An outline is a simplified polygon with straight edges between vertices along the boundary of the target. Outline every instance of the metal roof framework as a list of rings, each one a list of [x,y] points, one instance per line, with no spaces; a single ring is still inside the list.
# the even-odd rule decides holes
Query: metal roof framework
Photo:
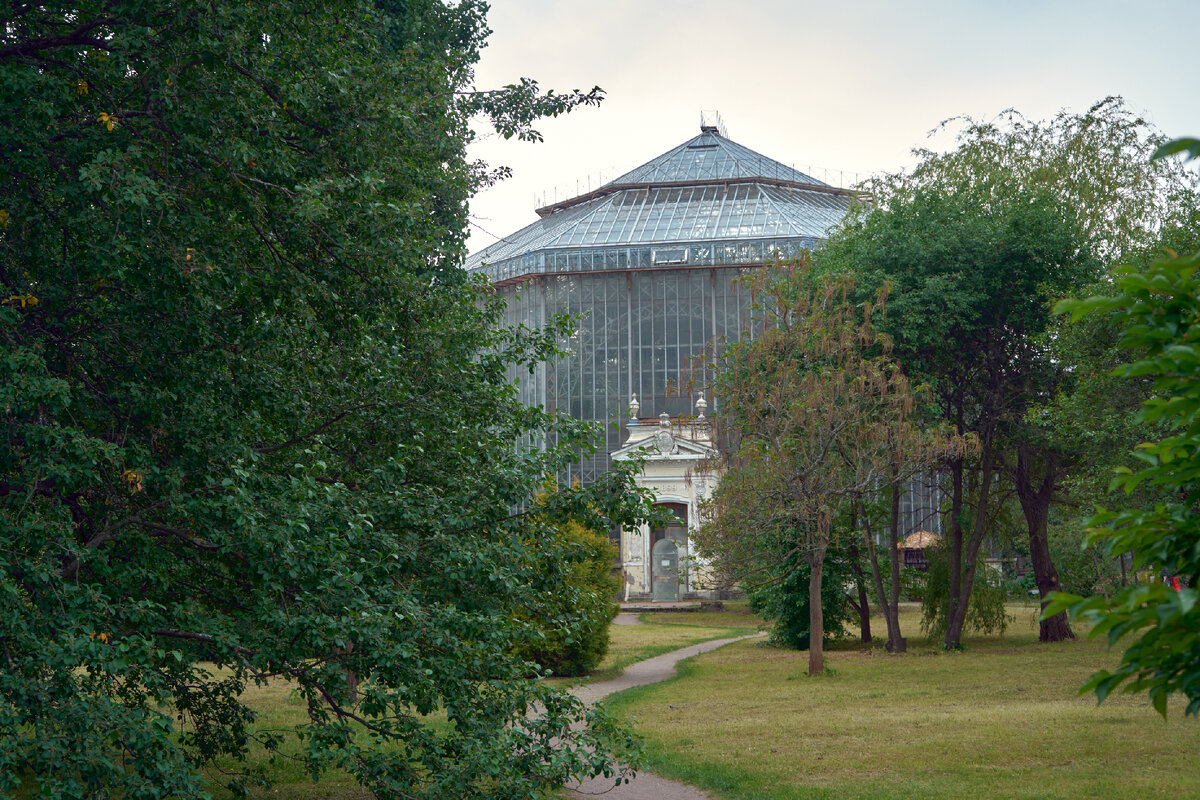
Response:
[[[723,137],[716,126],[703,126],[701,134],[591,192],[537,210],[541,219],[468,258],[466,268],[484,271],[497,284],[535,274],[654,267],[661,264],[681,265],[752,264],[795,255],[800,249],[811,249],[843,217],[856,193],[832,186]]]

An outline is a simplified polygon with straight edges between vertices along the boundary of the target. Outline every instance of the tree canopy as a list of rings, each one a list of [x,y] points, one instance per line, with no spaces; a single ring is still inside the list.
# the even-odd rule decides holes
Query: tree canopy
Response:
[[[942,419],[979,437],[981,448],[977,462],[949,464],[951,586],[946,645],[957,646],[980,546],[989,534],[998,477],[1012,486],[1024,514],[1035,576],[1044,596],[1061,587],[1046,544],[1050,502],[1060,500],[1071,471],[1088,460],[1081,443],[1097,439],[1088,425],[1068,429],[1051,421],[1070,417],[1048,409],[1069,407],[1073,390],[1100,391],[1101,385],[1080,378],[1091,369],[1069,361],[1072,337],[1063,335],[1049,311],[1053,302],[1100,280],[1106,266],[1128,259],[1143,260],[1163,243],[1178,240],[1196,218],[1200,202],[1195,180],[1178,166],[1148,158],[1163,138],[1117,98],[1106,98],[1081,115],[1063,111],[1048,121],[1030,122],[1011,110],[993,121],[953,120],[945,124],[958,127],[956,146],[947,152],[917,151],[921,163],[909,173],[885,176],[872,184],[873,198],[817,255],[818,263],[833,271],[852,271],[866,291],[886,281],[893,287],[887,317],[878,324],[895,341],[894,356],[913,379],[932,386]],[[1071,636],[1064,617],[1042,621],[1042,639],[1053,640]],[[1112,425],[1113,437],[1125,433]]]
[[[868,287],[888,282],[893,288],[887,315],[879,324],[893,339],[893,358],[915,379],[930,385],[939,416],[961,435],[973,433],[979,440],[979,476],[973,493],[963,457],[948,460],[951,507],[947,518],[951,564],[946,645],[958,646],[976,566],[989,525],[989,499],[999,467],[1006,428],[1020,421],[1038,382],[1043,381],[1047,361],[1036,340],[1050,324],[1049,301],[1085,281],[1089,260],[1076,215],[1068,205],[1046,190],[1010,188],[1003,173],[975,183],[961,182],[934,163],[910,182],[898,183],[875,212],[846,228],[818,258],[831,269],[852,269]]]
[[[1099,671],[1084,685],[1102,701],[1118,687],[1127,692],[1147,692],[1155,708],[1166,717],[1169,697],[1176,693],[1186,698],[1185,714],[1200,715],[1200,590],[1200,533],[1194,507],[1200,496],[1200,393],[1196,379],[1200,362],[1196,339],[1200,310],[1199,252],[1183,256],[1173,254],[1144,268],[1129,265],[1117,270],[1113,294],[1060,303],[1060,310],[1073,312],[1074,317],[1103,314],[1111,317],[1121,332],[1120,343],[1133,357],[1115,371],[1126,379],[1151,379],[1152,392],[1139,411],[1140,420],[1160,426],[1158,438],[1136,447],[1137,467],[1119,466],[1112,486],[1130,494],[1143,484],[1161,492],[1161,500],[1151,506],[1099,511],[1091,521],[1089,543],[1111,553],[1132,553],[1134,569],[1144,569],[1156,578],[1160,569],[1187,582],[1179,588],[1157,580],[1125,586],[1112,597],[1059,594],[1045,613],[1066,611],[1094,623],[1092,635],[1106,635],[1111,646],[1130,639],[1116,669]],[[1159,158],[1181,151],[1200,156],[1200,142],[1189,138],[1161,148]]]
[[[599,91],[542,94],[531,80],[490,92],[473,87],[472,66],[487,34],[482,2],[197,2],[93,1],[62,11],[40,3],[9,7],[0,34],[0,102],[10,123],[0,133],[0,342],[0,793],[25,788],[50,796],[201,797],[208,790],[199,770],[218,759],[238,765],[253,744],[291,747],[313,776],[344,768],[382,797],[521,797],[570,775],[603,771],[629,738],[596,710],[585,714],[577,703],[529,678],[530,665],[511,654],[529,630],[513,623],[515,608],[535,612],[555,571],[553,546],[538,547],[537,529],[574,517],[600,527],[640,513],[628,474],[618,470],[592,489],[564,489],[538,506],[538,517],[515,512],[588,437],[586,429],[517,404],[505,370],[551,353],[555,333],[501,329],[499,304],[461,272],[467,199],[497,173],[464,157],[473,117],[482,113],[502,135],[535,138],[534,119],[599,100]],[[262,732],[238,696],[250,681],[292,680],[311,720],[296,731]],[[561,449],[517,448],[554,428]],[[250,776],[234,767],[235,789]]]

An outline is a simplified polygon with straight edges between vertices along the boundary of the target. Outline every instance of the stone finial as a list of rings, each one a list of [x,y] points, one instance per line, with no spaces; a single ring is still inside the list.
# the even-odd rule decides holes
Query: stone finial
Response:
[[[660,423],[660,427],[667,428],[671,427],[671,422],[670,417],[668,413],[664,411],[659,415]]]
[[[631,421],[636,421],[638,418],[638,414],[640,409],[640,405],[635,394],[632,394],[628,409]]]
[[[695,405],[697,416],[696,415],[697,422],[701,422],[705,421],[705,412],[708,405],[703,393],[700,393]]]

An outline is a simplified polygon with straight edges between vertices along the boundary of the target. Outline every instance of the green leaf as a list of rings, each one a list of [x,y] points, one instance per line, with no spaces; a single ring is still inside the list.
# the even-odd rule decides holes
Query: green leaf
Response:
[[[1177,138],[1162,145],[1154,152],[1152,159],[1156,160],[1180,153],[1187,153],[1186,161],[1200,157],[1200,139],[1194,138]]]
[[[1149,696],[1152,702],[1154,708],[1166,721],[1167,715],[1167,708],[1168,694],[1161,685],[1153,686],[1149,691]]]

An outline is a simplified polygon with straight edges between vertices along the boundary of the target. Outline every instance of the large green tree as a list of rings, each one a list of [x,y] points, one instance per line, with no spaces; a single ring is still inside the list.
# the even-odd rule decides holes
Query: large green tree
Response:
[[[944,420],[978,435],[982,449],[978,460],[949,463],[951,505],[949,516],[952,588],[945,644],[957,646],[979,549],[989,533],[989,506],[998,479],[1010,482],[1022,509],[1036,580],[1044,596],[1061,587],[1047,545],[1051,502],[1061,501],[1073,470],[1089,465],[1086,450],[1075,443],[1096,437],[1086,427],[1066,428],[1045,408],[1080,385],[1077,365],[1068,362],[1047,310],[1053,301],[1097,279],[1103,265],[1142,257],[1164,241],[1164,232],[1194,216],[1198,198],[1194,180],[1177,166],[1148,159],[1162,137],[1115,98],[1107,98],[1081,114],[1063,112],[1041,123],[1008,111],[995,121],[959,120],[956,146],[948,152],[917,151],[921,161],[911,173],[884,177],[873,186],[874,204],[855,217],[818,255],[818,261],[834,270],[853,270],[867,289],[887,279],[894,286],[889,315],[880,325],[896,340],[895,356],[911,376],[934,387]],[[1042,621],[1041,638],[1054,641],[1072,636],[1064,615]]]
[[[1200,569],[1200,530],[1195,506],[1200,496],[1200,350],[1196,342],[1200,323],[1200,252],[1182,256],[1173,254],[1146,267],[1127,266],[1117,270],[1113,294],[1059,304],[1076,317],[1107,312],[1121,331],[1120,344],[1134,357],[1115,371],[1125,379],[1152,380],[1151,393],[1139,413],[1140,420],[1160,426],[1159,438],[1137,446],[1138,467],[1119,466],[1112,486],[1130,494],[1145,485],[1163,494],[1153,506],[1100,511],[1091,521],[1090,544],[1114,553],[1132,553],[1133,568],[1157,573],[1161,568],[1185,581],[1179,590],[1157,580],[1127,585],[1113,597],[1057,594],[1043,615],[1067,611],[1094,624],[1092,636],[1106,635],[1110,645],[1131,639],[1116,669],[1096,672],[1085,685],[1102,701],[1113,691],[1146,692],[1157,710],[1166,717],[1170,695],[1179,694],[1186,700],[1185,714],[1200,714]],[[1182,139],[1163,146],[1155,156],[1160,159],[1185,151],[1190,159],[1200,158],[1200,139]]]
[[[1019,421],[1046,363],[1033,341],[1048,325],[1050,298],[1079,284],[1084,276],[1083,240],[1071,209],[1051,193],[1011,186],[1000,174],[965,180],[946,174],[936,159],[914,176],[898,179],[880,196],[877,210],[848,225],[818,256],[828,266],[853,269],[868,286],[888,282],[894,287],[886,318],[879,324],[894,340],[893,355],[908,373],[931,385],[940,415],[959,435],[974,434],[980,443],[977,460],[957,453],[945,463],[950,485],[949,531],[950,587],[945,643],[949,648],[959,645],[981,549],[990,528],[989,501],[1000,474],[1007,429]],[[972,465],[979,469],[976,481],[969,480]]]
[[[598,99],[599,93],[541,94],[530,80],[491,93],[475,90],[471,69],[487,33],[483,3],[431,0],[237,3],[83,0],[63,9],[45,4],[6,4],[0,31],[0,151],[0,611],[0,789],[61,797],[201,797],[207,788],[198,770],[216,759],[237,765],[254,741],[296,753],[314,777],[340,767],[384,797],[522,797],[572,775],[602,771],[628,738],[603,717],[528,677],[530,665],[511,656],[526,633],[512,618],[534,614],[555,579],[553,547],[537,547],[537,527],[576,517],[598,527],[633,513],[632,481],[620,470],[592,490],[566,489],[538,505],[538,518],[515,513],[588,432],[517,404],[505,371],[551,352],[553,333],[498,329],[498,304],[460,271],[467,198],[495,173],[464,158],[472,118],[482,113],[502,134],[537,138],[532,121]],[[259,731],[239,696],[249,681],[292,680],[310,719],[295,731]],[[555,427],[564,451],[515,448]]]
[[[1054,515],[1062,532],[1067,529],[1082,530],[1086,518],[1078,514],[1101,503],[1113,511],[1152,503],[1163,490],[1143,484],[1128,496],[1120,497],[1107,493],[1113,469],[1119,463],[1132,468],[1138,463],[1131,450],[1138,443],[1163,436],[1161,422],[1148,420],[1136,412],[1153,391],[1153,379],[1147,375],[1132,377],[1113,372],[1136,355],[1122,345],[1121,322],[1112,314],[1092,314],[1077,318],[1059,315],[1047,337],[1054,359],[1065,368],[1058,373],[1054,394],[1032,405],[1025,421],[1026,442],[1041,451],[1043,475],[1057,483],[1054,495],[1060,506]],[[1155,167],[1152,171],[1174,190],[1169,193],[1175,204],[1159,217],[1147,220],[1155,240],[1121,252],[1120,263],[1144,270],[1170,252],[1194,252],[1200,245],[1200,196],[1195,175],[1180,170],[1177,161],[1172,168]],[[1107,276],[1098,283],[1083,289],[1082,294],[1109,294],[1113,288],[1111,277]],[[1151,161],[1147,139],[1141,156],[1149,164],[1162,164],[1162,159]],[[1083,537],[1077,534],[1073,546],[1077,548]],[[1093,551],[1091,559],[1107,557]],[[1054,469],[1044,469],[1052,458]]]
[[[1065,610],[1094,624],[1091,635],[1107,635],[1110,645],[1131,638],[1117,668],[1098,672],[1085,684],[1102,701],[1123,683],[1125,692],[1147,692],[1156,709],[1166,716],[1168,698],[1177,692],[1187,699],[1186,714],[1200,714],[1200,609],[1197,605],[1200,563],[1195,505],[1199,496],[1200,404],[1195,378],[1200,360],[1195,342],[1200,284],[1196,276],[1200,254],[1163,260],[1143,270],[1124,269],[1116,281],[1117,294],[1063,305],[1079,314],[1106,310],[1115,312],[1123,328],[1122,343],[1141,357],[1120,367],[1117,373],[1132,378],[1153,377],[1153,393],[1139,413],[1142,419],[1163,424],[1165,436],[1138,446],[1139,468],[1121,467],[1113,484],[1130,493],[1143,484],[1166,491],[1166,498],[1152,507],[1132,508],[1118,512],[1102,510],[1093,518],[1089,542],[1112,553],[1132,553],[1132,568],[1146,570],[1156,577],[1160,568],[1185,579],[1185,586],[1178,591],[1159,581],[1131,583],[1111,598],[1098,595],[1087,598],[1059,593],[1044,613],[1058,613]]]
[[[1030,122],[1012,115],[1004,125],[977,125],[968,129],[979,170],[1007,169],[1015,182],[1047,187],[1068,202],[1078,214],[1088,246],[1100,266],[1121,263],[1147,263],[1161,257],[1164,248],[1190,241],[1200,204],[1195,177],[1176,162],[1150,158],[1164,137],[1144,120],[1126,109],[1119,98],[1110,97],[1095,104],[1084,114],[1061,112],[1046,122]],[[1084,330],[1074,330],[1061,319],[1035,341],[1048,356],[1025,418],[1011,428],[1004,466],[1025,519],[1028,545],[1037,585],[1044,598],[1062,587],[1049,545],[1049,520],[1093,503],[1097,476],[1116,452],[1128,449],[1142,433],[1129,410],[1145,395],[1145,383],[1118,382],[1108,376],[1117,337],[1110,324],[1092,319]],[[1071,637],[1065,614],[1041,620],[1040,635],[1044,642]]]

